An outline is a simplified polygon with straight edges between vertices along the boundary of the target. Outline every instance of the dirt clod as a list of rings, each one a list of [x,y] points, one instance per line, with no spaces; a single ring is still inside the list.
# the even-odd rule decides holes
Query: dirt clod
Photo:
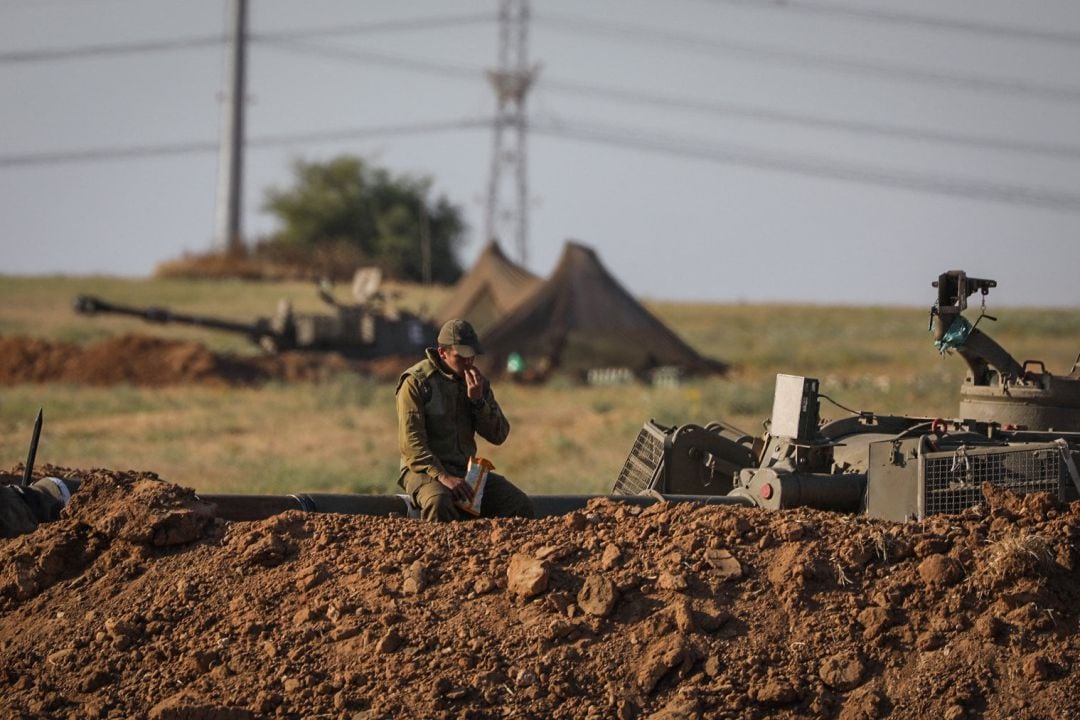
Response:
[[[582,588],[577,597],[578,606],[587,613],[600,617],[605,617],[610,614],[614,607],[617,599],[617,590],[613,581],[603,575],[591,575],[585,581]]]
[[[520,598],[527,599],[545,591],[548,586],[550,575],[548,568],[542,561],[527,555],[517,553],[512,556],[507,572],[508,589]]]
[[[837,691],[850,691],[859,685],[865,672],[865,666],[862,660],[857,654],[841,653],[827,658],[823,661],[819,671],[819,675],[824,683]]]
[[[955,559],[939,554],[930,554],[919,564],[919,575],[929,587],[946,587],[956,584],[963,576],[963,568]]]

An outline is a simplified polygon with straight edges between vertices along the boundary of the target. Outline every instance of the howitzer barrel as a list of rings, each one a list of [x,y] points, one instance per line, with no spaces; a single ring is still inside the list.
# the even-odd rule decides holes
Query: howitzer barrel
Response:
[[[180,313],[161,307],[131,307],[108,302],[94,296],[81,295],[74,300],[74,308],[78,313],[90,315],[101,313],[109,313],[126,315],[161,324],[169,323],[191,325],[244,334],[257,339],[264,336],[271,336],[275,334],[264,319],[253,323],[247,323],[218,318]]]

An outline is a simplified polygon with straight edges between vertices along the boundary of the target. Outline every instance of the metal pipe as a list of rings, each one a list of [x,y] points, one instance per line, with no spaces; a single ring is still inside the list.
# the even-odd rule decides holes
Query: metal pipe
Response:
[[[257,521],[291,510],[309,512],[377,516],[417,516],[404,495],[312,493],[290,495],[198,494],[198,499],[216,506],[216,516],[232,521]],[[661,501],[676,503],[693,503],[750,507],[755,504],[751,498],[738,496],[666,495],[530,495],[537,518],[562,515],[584,509],[590,500],[601,498],[636,507],[646,507]],[[82,481],[78,478],[63,480],[72,493],[77,491]]]
[[[242,521],[260,520],[289,510],[298,510],[310,512],[376,516],[410,516],[410,506],[402,495],[344,494],[323,494],[309,493],[288,496],[250,495],[199,495],[200,499],[217,506],[217,515],[225,520]],[[752,506],[753,502],[746,497],[677,495],[662,496],[642,495],[537,495],[531,497],[537,517],[557,516],[583,509],[593,499],[602,498],[628,505],[644,507],[663,501],[677,503],[694,502],[703,504]]]
[[[784,508],[799,507],[809,507],[822,510],[853,513],[859,511],[863,503],[867,478],[866,474],[824,474],[794,473],[784,478],[782,494]]]
[[[291,510],[299,510],[304,509],[296,496],[246,495],[206,495],[198,494],[199,499],[216,506],[216,514],[223,519],[238,521],[252,521],[264,519]]]
[[[747,498],[722,495],[713,496],[697,495],[658,495],[543,495],[531,496],[537,518],[566,514],[578,510],[584,509],[588,502],[596,498],[603,498],[614,502],[641,507],[646,507],[661,501],[676,503],[685,503],[689,502],[718,505],[734,505],[748,507],[753,506],[753,502]]]
[[[740,478],[740,486],[733,490],[733,494],[744,498],[757,506],[772,510],[806,507],[843,512],[857,512],[861,509],[867,481],[867,474],[839,474],[795,473],[775,468],[762,468],[751,471],[743,470],[749,479]]]

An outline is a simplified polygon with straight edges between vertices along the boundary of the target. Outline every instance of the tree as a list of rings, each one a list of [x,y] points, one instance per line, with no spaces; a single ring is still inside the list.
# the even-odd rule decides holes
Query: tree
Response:
[[[298,160],[293,163],[294,186],[286,190],[272,188],[266,191],[264,209],[277,217],[283,227],[263,244],[271,254],[293,258],[305,258],[314,265],[350,263],[354,266],[330,268],[330,274],[348,278],[358,264],[378,265],[390,277],[420,281],[423,275],[421,241],[425,223],[430,240],[432,281],[454,282],[462,272],[457,256],[465,228],[460,209],[449,203],[444,196],[430,203],[428,197],[432,181],[428,177],[393,176],[385,169],[371,166],[359,156],[343,155],[324,163]]]

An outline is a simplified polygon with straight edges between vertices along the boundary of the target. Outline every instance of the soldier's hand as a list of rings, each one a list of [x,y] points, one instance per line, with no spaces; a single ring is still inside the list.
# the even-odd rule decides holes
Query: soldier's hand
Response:
[[[454,500],[462,502],[468,502],[471,498],[471,494],[469,487],[464,478],[444,473],[438,476],[438,481],[449,489]]]
[[[486,389],[487,381],[474,366],[465,370],[465,379],[467,387],[467,397],[472,401],[477,402],[483,399]]]

